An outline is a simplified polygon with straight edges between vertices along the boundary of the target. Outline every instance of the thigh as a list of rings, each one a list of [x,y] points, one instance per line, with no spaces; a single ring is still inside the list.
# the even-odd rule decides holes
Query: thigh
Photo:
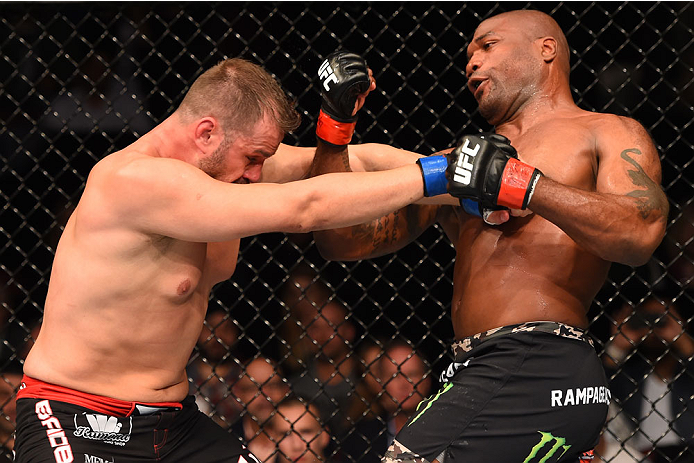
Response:
[[[520,345],[511,349],[499,347],[497,342],[489,341],[468,354],[468,358],[458,359],[462,365],[450,381],[446,383],[434,394],[421,402],[413,416],[396,436],[396,442],[400,444],[399,449],[392,448],[388,458],[393,461],[432,461],[456,442],[467,432],[477,419],[501,392],[511,378],[522,366],[529,347]]]
[[[579,455],[596,444],[606,416],[609,394],[601,365],[592,347],[585,342],[566,339],[544,333],[525,333],[487,342],[473,356],[464,368],[434,396],[420,405],[420,410],[396,438],[404,447],[428,461],[438,458],[447,461],[550,463],[561,461],[577,461]]]
[[[161,461],[166,462],[182,462],[187,461],[199,463],[254,463],[259,461],[241,444],[240,439],[218,425],[210,418],[198,410],[194,403],[187,403],[183,411],[177,415],[168,430],[169,439],[166,445],[162,448]]]
[[[41,399],[19,399],[17,403],[16,457],[14,461],[24,463],[56,462],[65,463],[76,461],[104,463],[125,459],[134,463],[152,461],[152,429],[143,422],[139,428],[133,424],[133,418],[109,416],[97,413],[87,409],[57,401]]]

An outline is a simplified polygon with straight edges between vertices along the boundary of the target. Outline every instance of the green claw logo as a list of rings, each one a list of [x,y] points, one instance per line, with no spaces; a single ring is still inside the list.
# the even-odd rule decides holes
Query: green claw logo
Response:
[[[536,463],[546,463],[561,447],[563,450],[558,459],[559,459],[568,451],[571,445],[564,445],[567,441],[563,438],[554,436],[550,433],[538,431],[542,436],[539,443],[533,447],[530,453],[522,463],[531,463],[533,460],[548,443],[554,442],[554,443],[543,457],[539,459]]]

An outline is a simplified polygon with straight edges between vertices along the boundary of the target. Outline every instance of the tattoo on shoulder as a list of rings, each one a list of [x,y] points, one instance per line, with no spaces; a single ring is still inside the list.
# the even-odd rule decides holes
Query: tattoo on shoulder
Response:
[[[636,169],[627,171],[634,185],[640,188],[631,191],[626,195],[636,199],[641,217],[645,219],[653,212],[658,211],[663,217],[667,217],[667,201],[661,187],[650,178],[633,155],[641,155],[642,153],[638,148],[630,148],[622,151],[620,156]]]

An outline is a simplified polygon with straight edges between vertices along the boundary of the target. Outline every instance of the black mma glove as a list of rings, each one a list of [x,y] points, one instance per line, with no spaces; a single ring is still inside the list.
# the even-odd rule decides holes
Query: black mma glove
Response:
[[[331,53],[323,62],[318,71],[322,100],[321,108],[316,129],[317,136],[323,141],[336,146],[347,145],[351,140],[356,124],[356,116],[352,115],[358,95],[367,91],[371,84],[368,74],[368,68],[365,60],[358,55],[343,51]]]
[[[449,194],[462,199],[474,199],[487,208],[501,206],[513,209],[525,209],[530,201],[536,184],[542,174],[539,170],[518,160],[516,150],[510,144],[509,140],[498,134],[486,133],[478,136],[472,135],[463,137],[461,144],[448,155],[448,167],[446,173]]]

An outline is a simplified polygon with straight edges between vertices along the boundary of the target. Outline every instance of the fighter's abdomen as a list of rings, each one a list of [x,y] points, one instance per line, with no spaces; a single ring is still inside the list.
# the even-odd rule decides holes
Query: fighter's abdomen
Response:
[[[556,321],[582,327],[586,324],[585,313],[606,278],[609,263],[582,249],[556,226],[538,216],[512,219],[508,224],[500,227],[485,226],[471,220],[462,227],[457,248],[452,313],[456,337],[467,336],[495,327],[537,320]]]

